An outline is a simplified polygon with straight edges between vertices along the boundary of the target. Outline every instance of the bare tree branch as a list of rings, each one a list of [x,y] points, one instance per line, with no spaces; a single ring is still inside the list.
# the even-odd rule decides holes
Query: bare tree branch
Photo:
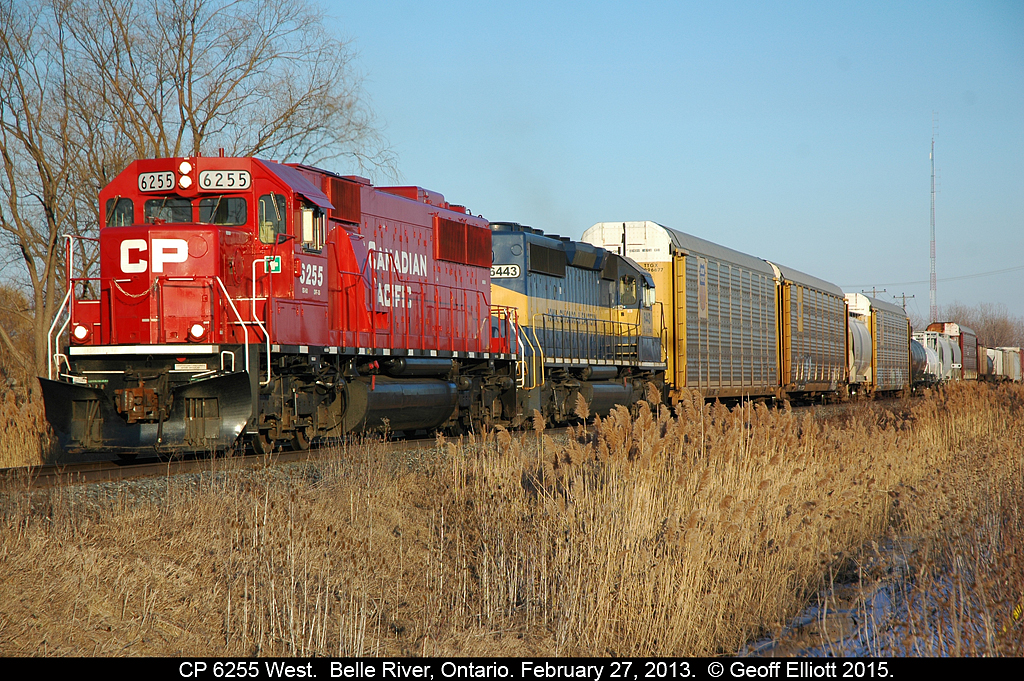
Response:
[[[394,175],[394,157],[381,138],[361,93],[359,76],[352,70],[349,46],[326,31],[321,10],[306,0],[0,0],[0,161],[0,243],[10,246],[5,257],[19,265],[16,271],[2,271],[3,280],[23,282],[31,293],[35,366],[42,371],[49,323],[62,296],[64,253],[60,236],[96,234],[99,212],[95,195],[135,158],[199,155],[223,148],[232,156],[265,155],[278,159],[312,163],[347,157],[363,172]],[[93,268],[96,255],[76,242],[76,263]]]

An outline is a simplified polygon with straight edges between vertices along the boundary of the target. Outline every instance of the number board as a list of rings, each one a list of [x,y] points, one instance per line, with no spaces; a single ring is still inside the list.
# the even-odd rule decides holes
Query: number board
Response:
[[[140,192],[170,191],[174,189],[174,173],[170,171],[152,172],[140,173],[138,177],[138,188]]]
[[[199,173],[199,189],[207,191],[243,190],[251,188],[251,174],[244,170],[207,170]]]
[[[518,278],[521,272],[519,264],[503,264],[501,265],[492,265],[490,269],[490,275],[492,279],[509,278]]]

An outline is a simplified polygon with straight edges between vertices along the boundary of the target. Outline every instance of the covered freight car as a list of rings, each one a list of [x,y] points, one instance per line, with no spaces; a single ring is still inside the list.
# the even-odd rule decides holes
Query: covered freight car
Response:
[[[787,267],[769,263],[774,270],[781,315],[777,337],[781,340],[780,364],[782,389],[787,395],[799,397],[814,397],[827,394],[837,394],[844,386],[847,372],[846,361],[846,306],[842,291],[835,285]]]
[[[597,223],[583,233],[583,241],[626,255],[635,260],[650,273],[658,292],[666,330],[667,365],[666,384],[672,388],[698,389],[704,397],[763,397],[779,395],[779,343],[776,335],[777,313],[775,272],[765,261],[650,221]]]
[[[912,333],[912,339],[920,343],[929,353],[927,373],[937,383],[960,380],[961,376],[961,354],[959,346],[948,334],[934,331],[926,331]]]
[[[1009,381],[1022,382],[1022,352],[1020,347],[999,347],[987,349],[987,356],[992,362],[992,372],[989,380],[997,382]]]
[[[947,334],[959,348],[961,360],[960,375],[961,380],[978,380],[979,376],[978,351],[978,342],[976,333],[968,327],[952,322],[933,322],[927,326],[927,331]]]

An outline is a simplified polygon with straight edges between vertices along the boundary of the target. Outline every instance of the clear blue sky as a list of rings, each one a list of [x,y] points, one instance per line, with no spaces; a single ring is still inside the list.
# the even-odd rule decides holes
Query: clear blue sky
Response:
[[[907,310],[928,316],[930,176],[929,150],[936,113],[938,303],[1003,303],[1013,315],[1024,315],[1024,2],[821,3],[549,2],[416,2],[326,3],[333,28],[352,43],[367,95],[398,158],[400,182],[428,187],[490,219],[516,221],[575,238],[596,221],[651,220],[818,276],[852,291],[883,285],[892,294],[915,295]],[[1007,273],[955,280],[948,279],[1011,268]]]

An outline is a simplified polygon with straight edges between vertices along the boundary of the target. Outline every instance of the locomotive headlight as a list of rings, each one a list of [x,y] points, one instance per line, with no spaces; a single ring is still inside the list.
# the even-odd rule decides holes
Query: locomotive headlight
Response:
[[[76,324],[73,329],[72,334],[74,338],[78,342],[84,342],[88,337],[90,332],[88,328],[84,325]]]
[[[190,327],[189,332],[189,337],[193,340],[201,340],[206,333],[206,329],[203,324],[199,323],[195,323]]]
[[[192,186],[193,181],[190,175],[193,169],[193,165],[187,160],[183,160],[179,165],[178,169],[181,176],[178,181],[179,187],[182,189],[187,189]]]

